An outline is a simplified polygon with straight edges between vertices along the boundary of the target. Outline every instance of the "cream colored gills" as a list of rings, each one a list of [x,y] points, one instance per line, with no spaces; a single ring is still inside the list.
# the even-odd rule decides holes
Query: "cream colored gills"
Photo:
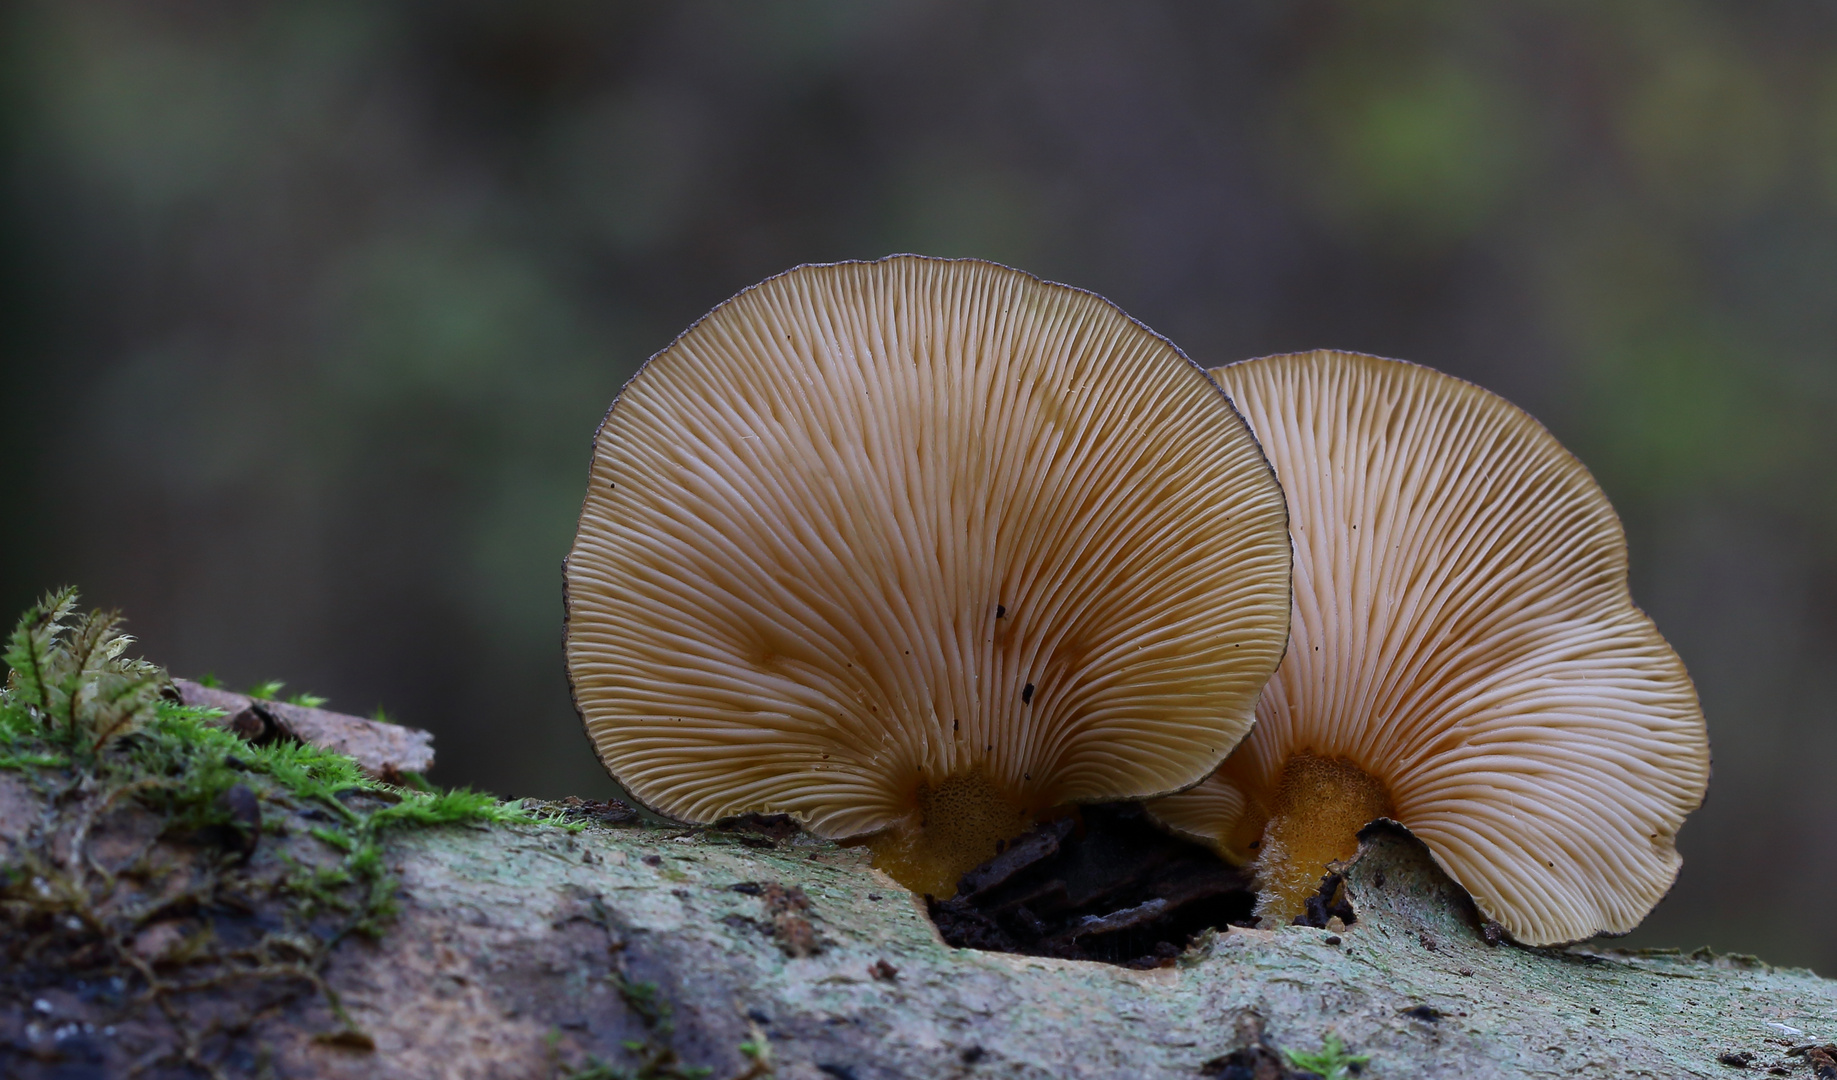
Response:
[[[1100,298],[985,262],[902,258],[798,268],[724,303],[643,368],[617,400],[599,434],[579,533],[568,563],[568,659],[576,700],[602,761],[634,798],[676,820],[703,822],[747,811],[791,813],[827,837],[874,835],[881,863],[912,886],[948,896],[958,875],[1060,804],[1166,793],[1202,780],[1241,738],[1286,637],[1289,600],[1285,505],[1271,471],[1230,402],[1178,351]]]
[[[1478,387],[1415,365],[1351,354],[1319,352],[1248,361],[1212,372],[1255,430],[1287,491],[1295,549],[1293,635],[1287,656],[1260,700],[1256,728],[1212,780],[1153,806],[1162,820],[1242,861],[1256,860],[1264,890],[1259,910],[1272,923],[1292,919],[1330,861],[1353,854],[1357,828],[1373,816],[1392,815],[1415,832],[1486,913],[1522,942],[1548,944],[1632,929],[1667,890],[1680,864],[1672,841],[1686,814],[1701,803],[1708,777],[1708,741],[1696,695],[1681,662],[1627,592],[1625,539],[1609,502],[1581,464],[1527,414]]]

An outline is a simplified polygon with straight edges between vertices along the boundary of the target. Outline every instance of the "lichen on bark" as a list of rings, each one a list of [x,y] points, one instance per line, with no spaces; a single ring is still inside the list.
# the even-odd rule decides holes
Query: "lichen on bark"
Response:
[[[1365,1077],[1725,1076],[1724,1054],[1812,1076],[1803,1046],[1830,1040],[1837,1023],[1837,984],[1744,957],[1536,949],[1489,944],[1468,902],[1407,833],[1370,829],[1345,884],[1360,918],[1351,929],[1230,930],[1204,936],[1171,967],[1149,970],[951,949],[938,938],[915,899],[869,866],[864,853],[798,837],[593,823],[575,833],[548,824],[431,828],[385,838],[382,857],[399,884],[400,910],[381,938],[348,937],[332,948],[319,974],[349,1019],[349,1037],[319,995],[301,995],[249,1016],[218,1058],[202,1046],[197,1058],[226,1075],[359,1077],[649,1075],[832,1077],[1191,1077],[1217,1074],[1253,1028],[1271,1049],[1318,1053],[1333,1040],[1368,1060]],[[47,1076],[82,1059],[111,1076],[147,1049],[101,1033],[112,1005],[75,969],[44,969],[31,990],[15,981],[0,991],[0,1051],[14,1075]],[[151,963],[156,971],[183,972],[187,959],[174,953]],[[807,920],[792,948],[781,915]],[[175,1059],[148,1075],[197,1075]]]

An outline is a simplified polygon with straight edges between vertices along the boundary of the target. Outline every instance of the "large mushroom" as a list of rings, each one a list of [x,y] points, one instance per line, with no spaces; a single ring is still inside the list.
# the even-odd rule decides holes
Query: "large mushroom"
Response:
[[[1673,840],[1685,816],[1702,802],[1710,771],[1705,724],[1684,665],[1628,594],[1625,537],[1609,502],[1584,467],[1529,415],[1481,388],[1417,365],[1325,351],[1259,359],[1213,370],[1261,441],[1287,491],[1295,549],[1293,634],[1286,658],[1262,695],[1255,728],[1213,778],[1151,807],[1164,823],[1256,868],[1265,923],[1291,922],[1332,862],[1354,854],[1358,829],[1375,818],[1393,818],[1413,831],[1484,913],[1522,943],[1545,945],[1631,930],[1668,890],[1681,864]]]
[[[1280,659],[1287,634],[1289,551],[1283,495],[1242,419],[1196,364],[1100,297],[988,263],[899,256],[876,262],[799,267],[747,290],[714,310],[643,367],[618,397],[598,432],[578,535],[567,561],[566,657],[576,703],[602,762],[633,800],[673,820],[701,823],[750,812],[790,814],[821,837],[870,837],[877,864],[913,889],[948,897],[958,877],[1039,818],[1067,804],[1166,794],[1204,779],[1250,727],[1256,696]]]

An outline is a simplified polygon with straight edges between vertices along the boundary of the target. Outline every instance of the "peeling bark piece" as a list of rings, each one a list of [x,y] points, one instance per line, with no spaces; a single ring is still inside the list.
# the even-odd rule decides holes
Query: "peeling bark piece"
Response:
[[[1076,823],[1068,817],[1041,824],[1017,840],[999,855],[963,875],[958,884],[958,896],[967,898],[975,896],[1005,883],[1017,873],[1059,852],[1061,843],[1072,833]]]
[[[1110,933],[1132,928],[1152,922],[1165,916],[1168,910],[1168,903],[1164,899],[1156,898],[1130,908],[1103,916],[1087,916],[1066,936],[1073,939]]]
[[[1817,1080],[1837,1080],[1837,1045],[1827,1044],[1822,1046],[1814,1046],[1804,1051],[1804,1055]]]
[[[1192,903],[1248,896],[1252,893],[1252,879],[1243,869],[1222,865],[1196,866],[1183,862],[1173,867],[1165,868],[1151,883],[1150,889],[1169,903],[1170,912]]]
[[[405,773],[425,774],[434,764],[433,735],[426,731],[305,706],[259,699],[181,679],[172,680],[182,704],[223,710],[221,725],[251,741],[284,737],[351,757],[367,773],[386,782],[399,783]]]
[[[1061,913],[1070,909],[1064,882],[1056,879],[1035,885],[1028,891],[1018,893],[1013,890],[1004,890],[999,902],[983,903],[978,906],[991,915],[1000,915],[1013,911],[1030,908],[1036,912],[1041,911]],[[976,898],[967,898],[965,904],[976,903]]]

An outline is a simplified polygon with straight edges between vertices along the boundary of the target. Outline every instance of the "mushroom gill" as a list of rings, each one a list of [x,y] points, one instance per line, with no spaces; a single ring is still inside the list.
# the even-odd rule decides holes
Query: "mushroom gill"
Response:
[[[1289,551],[1283,495],[1241,417],[1195,364],[1101,298],[988,263],[899,256],[876,262],[800,267],[747,290],[714,310],[643,367],[615,401],[597,436],[578,536],[566,563],[566,654],[575,701],[602,762],[632,799],[672,819],[701,823],[750,812],[789,814],[825,838],[868,837],[878,864],[914,890],[950,896],[958,876],[1063,804],[1167,794],[1209,774],[1250,727],[1256,696],[1280,658],[1287,632]]]
[[[1583,466],[1529,415],[1483,389],[1423,367],[1360,355],[1316,352],[1251,360],[1212,371],[1261,441],[1288,493],[1295,558],[1292,636],[1286,657],[1260,699],[1255,729],[1211,779],[1150,807],[1165,824],[1257,869],[1260,914],[1269,925],[1291,922],[1330,864],[1355,853],[1359,827],[1377,817],[1393,818],[1413,831],[1485,914],[1521,942],[1539,946],[1632,929],[1667,891],[1680,865],[1673,839],[1685,816],[1702,802],[1710,770],[1706,730],[1694,690],[1682,663],[1628,593],[1626,540],[1609,502]]]

